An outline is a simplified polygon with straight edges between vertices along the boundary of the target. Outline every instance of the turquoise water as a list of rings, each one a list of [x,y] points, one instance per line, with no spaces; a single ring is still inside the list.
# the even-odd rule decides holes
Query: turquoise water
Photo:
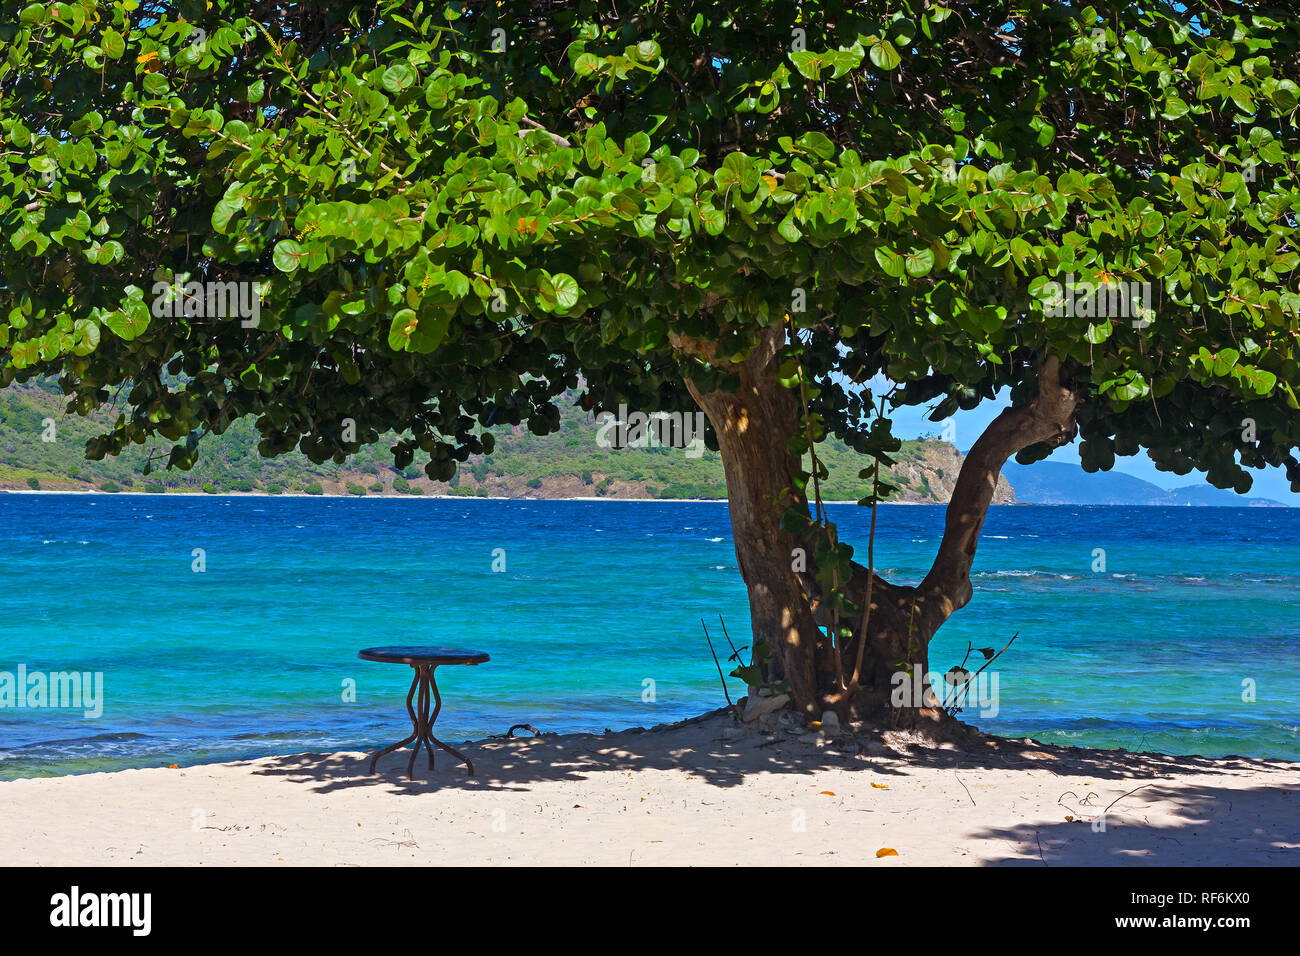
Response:
[[[417,643],[463,646],[491,653],[488,665],[439,669],[444,701],[438,735],[452,741],[500,733],[517,722],[559,732],[651,725],[720,706],[722,690],[699,623],[704,617],[720,647],[719,614],[738,641],[747,635],[747,607],[722,503],[0,495],[0,540],[5,572],[0,588],[0,673],[78,671],[103,674],[103,712],[93,719],[74,709],[0,707],[0,778],[235,759],[306,750],[367,749],[405,737],[409,668],[359,661],[355,652],[371,645]],[[1216,755],[1231,753],[1300,759],[1300,509],[994,507],[985,525],[974,577],[976,598],[944,627],[932,648],[931,667],[940,672],[960,662],[968,644],[1001,647],[1016,631],[1021,636],[998,663],[998,713],[987,718],[968,708],[963,717],[992,732],[1081,745]],[[902,582],[919,580],[933,554],[944,520],[940,507],[892,506],[883,508],[876,550],[883,574]],[[867,511],[851,506],[831,506],[847,540],[865,545]],[[504,549],[505,571],[493,572],[494,549]],[[202,549],[206,570],[196,573],[194,549]],[[1093,570],[1099,548],[1105,551],[1105,570]]]

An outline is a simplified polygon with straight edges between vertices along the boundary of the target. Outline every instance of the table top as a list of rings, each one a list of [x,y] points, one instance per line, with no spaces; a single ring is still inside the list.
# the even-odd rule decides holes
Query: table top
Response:
[[[490,659],[487,653],[470,650],[431,646],[386,646],[363,649],[357,656],[363,660],[414,665],[436,665],[459,664],[475,665],[486,662]]]

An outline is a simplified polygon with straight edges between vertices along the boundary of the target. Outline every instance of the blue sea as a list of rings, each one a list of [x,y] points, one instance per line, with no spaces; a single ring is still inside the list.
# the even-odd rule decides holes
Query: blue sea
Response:
[[[700,623],[704,620],[721,655],[729,654],[719,617],[740,646],[748,641],[747,608],[724,503],[1,494],[0,675],[80,671],[102,675],[102,714],[67,708],[0,706],[0,778],[211,762],[309,750],[372,749],[406,737],[409,667],[360,661],[356,651],[377,644],[435,644],[487,651],[489,664],[438,669],[444,704],[435,732],[449,742],[498,734],[519,722],[556,732],[651,726],[722,706],[721,684]],[[969,645],[998,648],[1020,635],[997,663],[997,707],[963,710],[963,718],[993,733],[1075,745],[1213,756],[1231,754],[1300,759],[1300,509],[1003,506],[992,508],[982,535],[971,603],[944,626],[931,649],[931,669],[941,672],[962,661]],[[943,508],[935,506],[884,506],[877,531],[877,564],[890,580],[915,583],[924,574],[942,532]],[[867,510],[831,505],[843,536],[865,553]]]

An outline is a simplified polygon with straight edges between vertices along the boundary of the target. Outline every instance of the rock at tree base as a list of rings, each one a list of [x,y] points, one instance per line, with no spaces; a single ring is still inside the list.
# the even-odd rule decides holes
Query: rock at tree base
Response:
[[[745,705],[743,718],[745,722],[751,722],[766,714],[775,712],[785,706],[790,700],[790,695],[782,693],[767,697],[748,697]]]

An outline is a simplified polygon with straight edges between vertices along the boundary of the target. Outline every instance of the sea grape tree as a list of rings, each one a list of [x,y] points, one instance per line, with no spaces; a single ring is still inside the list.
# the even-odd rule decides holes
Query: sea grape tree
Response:
[[[1070,440],[1092,471],[1144,450],[1160,468],[1247,491],[1250,466],[1281,465],[1300,490],[1300,301],[1296,239],[1300,28],[1286,5],[1209,0],[1076,3],[1055,0],[754,1],[733,11],[705,2],[234,3],[221,0],[7,4],[0,30],[0,384],[56,375],[77,413],[117,403],[116,425],[87,448],[92,458],[151,441],[165,446],[159,465],[187,468],[205,436],[252,417],[268,456],[299,448],[314,460],[338,460],[394,431],[393,460],[445,481],[466,458],[492,450],[492,425],[557,428],[560,396],[579,388],[585,408],[704,409],[724,463],[739,564],[750,598],[753,637],[802,712],[870,713],[885,707],[899,670],[926,668],[929,639],[972,595],[970,576],[982,524],[1005,461],[1036,461]],[[860,563],[819,506],[817,442],[836,435],[864,455],[864,499],[877,500],[894,409],[927,404],[936,422],[1002,394],[1011,399],[965,457],[932,567],[920,582],[888,582]]]

